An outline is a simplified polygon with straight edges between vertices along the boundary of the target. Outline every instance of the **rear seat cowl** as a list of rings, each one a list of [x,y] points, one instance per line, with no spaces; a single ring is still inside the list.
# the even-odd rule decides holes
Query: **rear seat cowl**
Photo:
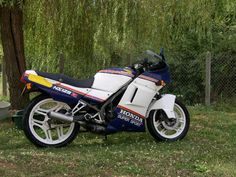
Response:
[[[38,75],[35,70],[27,70],[26,69],[25,74],[29,74]]]

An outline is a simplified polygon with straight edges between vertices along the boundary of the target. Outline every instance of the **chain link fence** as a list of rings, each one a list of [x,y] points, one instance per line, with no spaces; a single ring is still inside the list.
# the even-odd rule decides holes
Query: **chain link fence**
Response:
[[[229,53],[225,53],[212,59],[211,66],[211,101],[215,102],[224,101],[235,101],[236,97],[236,54]]]
[[[211,56],[209,63],[209,69],[204,61],[200,62],[199,61],[181,62],[178,63],[174,62],[169,64],[172,78],[172,82],[166,86],[165,93],[172,93],[177,95],[179,99],[190,105],[198,103],[204,104],[207,99],[207,86],[209,83],[209,102],[213,103],[220,102],[236,102],[236,54],[230,53],[225,53],[218,56]],[[207,74],[210,67],[209,75],[210,81],[211,82],[207,83]]]
[[[186,104],[191,105],[199,103],[204,104],[206,97],[206,66],[204,61],[201,62],[197,61],[185,62],[181,61],[169,62],[172,82],[166,85],[164,89],[164,93],[171,93],[176,94],[178,98],[186,103]],[[210,85],[210,99],[211,103],[218,102],[236,102],[236,54],[229,53],[225,53],[218,56],[212,56],[210,64],[211,65],[210,76],[211,80]],[[2,96],[4,91],[2,81],[3,83],[2,71],[0,74],[0,96]],[[6,87],[5,90],[6,95]]]

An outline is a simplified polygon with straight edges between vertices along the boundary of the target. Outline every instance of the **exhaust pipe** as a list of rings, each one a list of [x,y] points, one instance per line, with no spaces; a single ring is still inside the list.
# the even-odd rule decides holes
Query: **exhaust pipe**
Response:
[[[85,121],[84,115],[74,116],[75,117],[67,115],[60,113],[52,111],[48,112],[47,114],[49,118],[61,121],[70,122],[76,122],[81,124],[85,124],[85,123],[84,119]]]
[[[101,125],[95,124],[90,124],[89,122],[89,124],[84,121],[81,120],[84,120],[84,115],[78,116],[74,116],[76,117],[71,116],[56,112],[52,111],[48,112],[47,114],[49,118],[61,121],[70,122],[76,122],[93,132],[100,133],[104,133],[106,131],[106,127]]]
[[[48,117],[54,119],[62,121],[70,122],[74,122],[74,118],[71,116],[70,116],[60,113],[52,111],[51,111],[47,113]]]

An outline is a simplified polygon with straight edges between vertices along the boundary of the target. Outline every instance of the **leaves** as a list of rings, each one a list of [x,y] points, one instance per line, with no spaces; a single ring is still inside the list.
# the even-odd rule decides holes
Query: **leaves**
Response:
[[[137,59],[134,57],[146,49],[151,49],[158,52],[160,47],[164,47],[168,58],[168,62],[172,65],[172,74],[175,79],[176,85],[180,85],[177,91],[184,87],[180,84],[185,78],[186,72],[180,73],[174,67],[185,69],[184,67],[188,68],[188,63],[192,63],[193,67],[189,68],[188,77],[194,81],[190,83],[189,79],[185,82],[191,93],[198,92],[190,97],[185,97],[191,100],[197,101],[202,100],[204,90],[203,85],[204,79],[203,75],[205,54],[206,51],[211,51],[215,57],[224,52],[235,52],[235,27],[236,5],[234,0],[222,1],[199,1],[191,0],[187,1],[141,0],[122,0],[118,1],[114,0],[105,1],[101,0],[75,0],[71,1],[61,0],[54,0],[50,1],[42,0],[36,0],[33,2],[29,1],[25,1],[24,6],[24,27],[26,58],[29,64],[34,69],[44,70],[50,72],[59,72],[58,61],[61,54],[65,55],[65,74],[79,78],[92,76],[99,69],[113,65],[128,65]],[[200,69],[196,72],[196,67]]]
[[[13,6],[17,5],[18,6],[22,6],[24,0],[0,0],[0,6]]]

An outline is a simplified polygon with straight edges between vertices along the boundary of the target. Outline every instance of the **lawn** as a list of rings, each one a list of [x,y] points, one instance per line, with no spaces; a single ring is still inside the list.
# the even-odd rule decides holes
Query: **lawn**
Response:
[[[108,140],[104,141],[102,136],[86,133],[81,133],[73,143],[66,147],[57,149],[51,148],[43,149],[37,148],[28,141],[24,136],[23,132],[16,129],[13,124],[6,121],[0,123],[0,176],[25,176],[29,177],[46,176],[109,176],[174,176],[215,176],[219,177],[236,176],[236,111],[231,107],[206,108],[201,106],[190,107],[191,119],[191,125],[190,130],[186,138],[181,141],[172,143],[165,143],[155,142],[151,136],[147,133],[120,133],[108,136]]]

